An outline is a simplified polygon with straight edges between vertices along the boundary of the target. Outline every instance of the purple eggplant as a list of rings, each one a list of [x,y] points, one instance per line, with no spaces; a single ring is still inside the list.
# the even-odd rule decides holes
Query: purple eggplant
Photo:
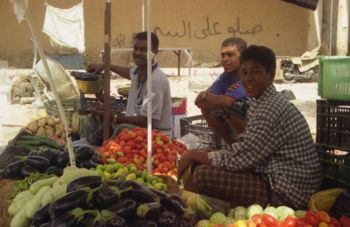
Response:
[[[156,220],[157,225],[160,227],[170,227],[174,226],[175,227],[176,221],[176,214],[173,212],[166,210],[159,214],[159,215],[157,219]]]
[[[66,194],[66,195],[53,202],[50,208],[52,215],[53,213],[55,217],[61,216],[60,215],[73,209],[76,208],[80,207],[81,208],[85,208],[87,205],[88,192],[87,192],[83,190],[76,190]]]
[[[32,219],[31,225],[37,227],[41,226],[43,224],[47,223],[51,221],[49,210],[51,204],[47,204],[39,209],[35,214]]]
[[[124,218],[127,220],[133,220],[135,217],[136,216],[137,204],[134,200],[130,199],[124,199],[119,201],[113,205],[107,208],[107,209],[111,211],[116,215]]]
[[[40,156],[28,156],[24,158],[24,162],[28,165],[40,171],[44,171],[48,166],[49,168],[50,163],[48,159],[44,157]]]
[[[5,167],[2,174],[3,178],[20,179],[22,178],[21,170],[24,165],[25,164],[21,161],[18,161],[11,163],[6,166]]]
[[[53,166],[48,167],[45,171],[45,173],[49,174],[53,174],[57,176],[59,176],[63,175],[63,169],[59,167]]]
[[[91,188],[95,188],[99,187],[102,183],[102,178],[99,176],[85,176],[76,179],[70,182],[67,186],[67,192],[71,192],[76,190],[88,187]]]
[[[121,217],[117,216],[113,218],[107,222],[107,227],[128,227],[128,225],[125,219]]]

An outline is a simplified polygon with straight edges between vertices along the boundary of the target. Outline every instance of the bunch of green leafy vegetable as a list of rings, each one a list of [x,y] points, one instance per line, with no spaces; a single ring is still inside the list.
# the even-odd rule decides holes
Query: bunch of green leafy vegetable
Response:
[[[19,193],[23,191],[28,190],[33,183],[39,180],[45,179],[53,176],[52,174],[40,173],[34,172],[36,173],[32,173],[27,177],[20,181],[16,183],[13,190],[11,194],[11,199],[12,199]]]

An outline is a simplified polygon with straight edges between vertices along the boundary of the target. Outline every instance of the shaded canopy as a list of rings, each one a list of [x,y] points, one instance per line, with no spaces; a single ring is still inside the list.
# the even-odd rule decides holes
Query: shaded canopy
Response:
[[[309,9],[314,10],[316,10],[317,6],[318,0],[283,0],[283,1],[293,4]]]

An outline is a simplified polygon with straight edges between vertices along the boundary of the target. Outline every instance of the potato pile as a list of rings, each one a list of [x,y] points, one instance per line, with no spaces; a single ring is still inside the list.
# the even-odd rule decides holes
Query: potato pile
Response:
[[[64,141],[66,137],[63,122],[50,116],[46,116],[48,117],[41,118],[37,120],[30,122],[26,127],[33,135],[44,136],[55,139],[60,139]]]

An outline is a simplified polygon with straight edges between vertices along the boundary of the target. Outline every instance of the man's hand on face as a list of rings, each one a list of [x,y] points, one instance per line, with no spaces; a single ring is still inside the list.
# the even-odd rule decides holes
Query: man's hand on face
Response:
[[[101,73],[99,72],[103,71],[104,67],[104,64],[100,63],[93,63],[95,64],[91,64],[87,66],[86,71],[90,73]]]

